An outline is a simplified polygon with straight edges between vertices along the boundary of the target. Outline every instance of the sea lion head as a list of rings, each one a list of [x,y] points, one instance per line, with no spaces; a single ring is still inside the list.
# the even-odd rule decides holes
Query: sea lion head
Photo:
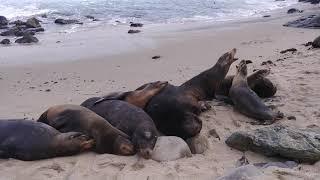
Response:
[[[64,149],[59,149],[59,151],[63,152],[76,153],[88,150],[92,148],[95,144],[94,140],[92,139],[88,136],[78,132],[70,132],[66,133],[62,133],[58,135],[55,142],[59,147],[59,145]]]
[[[224,54],[218,59],[217,64],[218,64],[223,67],[228,67],[234,62],[239,59],[237,58],[235,58],[236,50],[237,52],[236,48],[233,48],[232,50]]]
[[[138,154],[142,157],[146,159],[150,159],[151,157],[151,155],[157,140],[158,134],[155,130],[153,131],[149,128],[147,129],[142,127],[138,127],[136,131],[133,133],[132,140],[133,144],[134,144]]]
[[[237,68],[237,73],[238,73],[244,76],[247,76],[247,64],[245,60],[243,60],[236,66]]]
[[[113,153],[115,154],[127,156],[135,154],[134,146],[133,146],[132,142],[128,139],[122,136],[118,136],[115,140],[113,146]]]
[[[184,116],[184,121],[182,123],[182,128],[184,132],[183,133],[183,137],[193,137],[200,133],[200,132],[202,128],[202,122],[200,118],[196,115],[195,114],[190,112],[186,112]]]

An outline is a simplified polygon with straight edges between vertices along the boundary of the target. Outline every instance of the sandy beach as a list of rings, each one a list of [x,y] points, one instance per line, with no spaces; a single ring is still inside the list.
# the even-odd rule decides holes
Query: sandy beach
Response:
[[[142,33],[129,35],[127,26],[96,28],[69,34],[63,33],[44,34],[39,36],[40,44],[29,46],[14,45],[7,47],[0,47],[0,119],[19,118],[37,119],[41,113],[51,106],[59,104],[79,104],[88,98],[116,91],[124,91],[133,89],[147,82],[162,80],[178,85],[213,65],[222,54],[233,48],[238,48],[237,58],[253,61],[248,67],[251,73],[254,69],[271,68],[269,78],[277,84],[278,90],[276,96],[265,100],[267,104],[276,106],[287,116],[295,116],[296,120],[284,119],[276,123],[299,127],[314,125],[320,126],[320,72],[319,49],[308,50],[303,44],[314,39],[320,35],[318,29],[306,29],[283,27],[284,23],[297,18],[302,14],[286,14],[286,8],[274,13],[271,17],[213,24],[207,23],[192,23],[172,25],[151,25],[142,28]],[[53,179],[59,180],[66,179],[76,180],[87,179],[95,180],[110,179],[216,179],[235,167],[237,160],[241,158],[243,153],[228,147],[224,141],[232,132],[260,127],[247,123],[250,119],[236,112],[231,106],[212,100],[213,109],[201,115],[203,123],[202,135],[208,138],[209,148],[204,154],[169,162],[159,162],[141,159],[136,156],[124,157],[107,154],[86,153],[70,157],[66,157],[30,162],[15,160],[0,160],[0,180],[17,180],[28,179],[32,180]],[[319,179],[320,162],[313,165],[301,164],[293,169],[268,168],[261,179]],[[245,152],[250,163],[278,161],[278,159],[270,158],[251,152]],[[319,7],[305,5],[305,15],[314,11],[319,11]],[[215,128],[221,139],[214,138],[207,132]],[[295,47],[298,52],[281,54],[280,51]],[[271,60],[274,64],[261,66],[261,62]],[[233,64],[228,74],[235,74],[235,64]],[[160,60],[151,58],[157,55],[161,56]]]

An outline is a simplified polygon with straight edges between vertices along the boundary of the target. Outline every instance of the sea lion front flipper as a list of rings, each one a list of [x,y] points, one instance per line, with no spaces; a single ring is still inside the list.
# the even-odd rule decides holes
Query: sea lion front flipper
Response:
[[[111,100],[124,100],[126,97],[130,92],[115,92],[108,94],[102,97],[96,101],[95,100],[94,105],[98,104],[104,101]]]

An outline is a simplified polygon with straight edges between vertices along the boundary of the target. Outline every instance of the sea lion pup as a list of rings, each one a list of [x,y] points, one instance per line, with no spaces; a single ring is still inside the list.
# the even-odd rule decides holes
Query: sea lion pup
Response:
[[[93,103],[100,97],[95,97],[87,100],[80,105],[83,106],[91,110],[107,120],[112,125],[130,136],[134,146],[140,156],[144,157],[146,159],[150,158],[154,147],[157,140],[158,134],[156,127],[153,121],[149,115],[142,109],[136,106],[124,101],[116,100],[106,100],[102,101],[97,104]]]
[[[31,120],[17,119],[12,120],[0,120],[0,158],[13,158],[21,160],[28,161],[50,158],[61,156],[68,156],[73,155],[92,148],[94,145],[94,141],[87,136],[79,132],[75,132],[61,133],[55,129],[43,123],[37,122]]]
[[[95,103],[96,104],[106,100],[122,100],[134,105],[143,109],[152,97],[160,92],[168,83],[167,81],[155,81],[157,82],[148,83],[133,91],[123,92],[117,92],[111,93],[98,99]]]
[[[206,110],[207,106],[201,102],[213,98],[217,87],[224,78],[229,70],[230,66],[235,60],[236,49],[232,49],[231,51],[222,55],[213,67],[203,72],[184,83],[180,86],[176,86],[169,84],[159,93],[152,98],[146,106],[145,110],[151,117],[154,121],[158,130],[168,136],[177,136],[185,139],[198,135],[202,127],[202,122],[198,117],[202,110]]]
[[[69,132],[71,131],[82,132],[92,137],[95,141],[95,147],[94,151],[98,153],[108,153],[122,155],[133,155],[135,152],[132,144],[129,140],[127,135],[114,127],[100,116],[88,109],[82,106],[66,104],[67,105],[60,105],[54,106],[50,108],[41,115],[38,121],[45,123],[55,128],[61,132]]]
[[[277,90],[276,86],[269,80],[269,79],[265,77],[270,74],[270,70],[266,69],[262,69],[253,73],[247,77],[248,86],[260,97],[263,98],[268,98],[274,96]],[[228,98],[229,92],[232,85],[232,82],[235,76],[227,76],[221,83],[215,95],[217,99],[226,98]]]
[[[264,124],[269,124],[275,121],[276,120],[281,118],[280,112],[276,113],[274,112],[266,106],[256,94],[248,85],[247,78],[247,66],[245,62],[246,61],[241,61],[237,67],[237,73],[233,79],[231,88],[230,89],[230,93],[229,95],[234,104],[236,109],[243,114],[249,117],[259,120],[263,121]]]

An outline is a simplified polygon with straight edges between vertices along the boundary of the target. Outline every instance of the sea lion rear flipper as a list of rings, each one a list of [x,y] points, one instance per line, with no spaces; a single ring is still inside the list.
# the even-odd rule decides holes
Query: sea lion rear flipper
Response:
[[[111,93],[102,97],[96,101],[95,100],[94,105],[98,104],[104,101],[111,100],[124,100],[126,97],[130,92],[113,92],[115,93]]]

